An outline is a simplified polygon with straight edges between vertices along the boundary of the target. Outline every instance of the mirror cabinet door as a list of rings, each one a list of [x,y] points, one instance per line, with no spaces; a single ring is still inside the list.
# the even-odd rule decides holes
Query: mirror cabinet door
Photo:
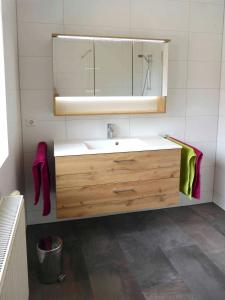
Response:
[[[163,60],[164,44],[151,42],[142,42],[134,41],[133,46],[133,96],[162,96],[163,84]]]
[[[53,41],[53,65],[54,83],[54,87],[57,92],[57,94],[65,96],[94,96],[94,47],[93,40],[84,39],[66,39],[55,38]]]
[[[128,41],[120,41],[116,40],[105,40],[107,41],[99,40],[95,40],[95,96],[132,96],[132,42]]]

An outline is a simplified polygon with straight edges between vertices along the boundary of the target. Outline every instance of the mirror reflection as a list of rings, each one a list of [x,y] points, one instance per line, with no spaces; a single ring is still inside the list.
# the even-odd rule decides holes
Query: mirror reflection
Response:
[[[167,84],[168,44],[168,40],[144,40],[132,39],[81,37],[72,36],[67,38],[53,38],[53,63],[54,87],[57,95],[64,96],[166,96]]]
[[[128,41],[123,41],[121,42],[117,40],[109,40],[105,41],[96,41],[95,44],[95,96],[132,96],[132,43]]]
[[[53,68],[54,86],[57,94],[65,96],[94,96],[94,47],[93,40],[71,39],[65,39],[55,38],[53,44]]]
[[[164,44],[154,43],[134,42],[133,47],[133,75],[134,79],[133,94],[135,96],[156,96],[162,95],[163,81],[163,60]]]
[[[98,37],[79,36],[69,35],[59,35],[55,34],[53,37],[53,67],[54,89],[54,115],[102,114],[135,113],[165,113],[166,105],[168,68],[168,44],[169,40],[159,40],[124,38]]]

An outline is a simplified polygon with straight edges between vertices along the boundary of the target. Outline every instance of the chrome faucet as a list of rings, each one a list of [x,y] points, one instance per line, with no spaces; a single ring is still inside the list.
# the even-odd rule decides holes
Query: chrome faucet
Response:
[[[112,139],[113,137],[113,130],[114,132],[113,128],[113,124],[112,123],[108,123],[107,126],[107,139]]]

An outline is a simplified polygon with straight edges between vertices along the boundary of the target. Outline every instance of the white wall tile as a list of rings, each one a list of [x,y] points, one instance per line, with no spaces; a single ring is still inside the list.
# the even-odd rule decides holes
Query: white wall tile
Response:
[[[225,118],[224,116],[220,116],[218,124],[218,134],[217,141],[219,142],[223,142],[224,144],[225,140]]]
[[[186,140],[200,142],[214,142],[216,141],[217,129],[217,116],[198,116],[196,117],[187,117],[186,122],[186,137],[185,135]]]
[[[8,110],[7,108],[7,116],[8,130],[9,136],[8,134],[9,151],[9,155],[14,155],[17,150],[21,147],[22,143],[21,123],[20,106],[20,98],[19,91],[13,90],[15,91],[7,91],[6,98]]]
[[[186,61],[171,61],[169,62],[168,79],[168,88],[172,89],[177,88],[185,88],[186,86],[187,69],[187,65]]]
[[[130,119],[130,135],[133,136],[141,136],[162,135],[169,135],[175,137],[179,139],[184,139],[185,127],[185,119],[180,117],[166,117],[162,118],[162,117],[155,118],[147,117],[143,118],[139,117],[134,117]]]
[[[220,62],[221,58],[221,52],[222,34],[204,33],[191,33],[190,36],[189,60],[206,61],[215,61]]]
[[[14,0],[10,1],[2,0],[2,9],[3,27],[4,49],[5,65],[6,87],[7,90],[19,90],[18,69],[18,56],[17,33],[16,10],[16,3]]]
[[[65,122],[61,121],[37,121],[33,120],[35,121],[33,126],[27,126],[24,120],[23,125],[23,142],[24,152],[34,152],[39,141],[44,141],[48,143],[50,147],[52,147],[54,139],[66,139],[66,129]]]
[[[186,108],[186,90],[184,89],[169,89],[168,91],[168,95],[166,101],[166,116],[176,116],[178,117],[185,116]]]
[[[221,116],[225,116],[225,89],[220,89],[220,96],[219,111],[219,115]]]
[[[129,27],[112,27],[92,26],[86,26],[78,25],[64,24],[64,34],[83,35],[105,36],[128,37],[130,36],[130,31]]]
[[[192,0],[190,1],[195,2],[208,3],[220,5],[224,5],[224,0]]]
[[[32,22],[49,23],[62,24],[63,22],[63,0],[17,0],[18,12],[18,21]]]
[[[26,223],[29,225],[41,224],[46,223],[50,223],[59,221],[56,217],[56,211],[54,208],[49,215],[44,217],[42,217],[41,212],[37,210],[31,211],[26,212]]]
[[[215,172],[215,183],[214,188],[215,192],[224,197],[225,199],[225,183],[224,185],[225,179],[225,170],[218,167],[216,167]]]
[[[53,111],[53,91],[51,90],[22,90],[21,93],[21,98],[22,114],[23,120],[31,120],[33,119],[41,121],[60,120],[66,118],[64,117],[54,116]]]
[[[186,139],[186,142],[202,151],[203,152],[202,167],[210,167],[214,170],[216,151],[216,142],[204,142],[194,141],[190,141]]]
[[[68,139],[72,139],[76,138],[81,139],[91,139],[100,138],[105,139],[107,136],[107,123],[111,123],[115,125],[113,127],[114,133],[113,131],[114,137],[128,137],[129,135],[129,120],[128,118],[124,119],[120,118],[120,119],[109,118],[107,119],[101,119],[95,120],[97,119],[73,120],[67,120],[67,131]]]
[[[221,81],[220,85],[221,89],[225,89],[225,61],[222,62],[221,71]]]
[[[193,32],[207,32],[222,33],[223,23],[223,6],[210,4],[211,3],[191,2],[191,9],[190,26],[190,30]]]
[[[186,111],[187,116],[204,116],[211,115],[218,116],[219,102],[219,89],[188,89],[187,92],[187,113]]]
[[[169,60],[175,60],[173,61],[182,60],[187,60],[188,52],[188,32],[184,32],[164,30],[157,30],[138,28],[131,28],[130,35],[130,36],[144,38],[142,37],[149,38],[160,38],[164,39],[165,38],[170,39],[169,48]]]
[[[225,196],[222,196],[220,195],[216,192],[214,192],[213,198],[213,202],[224,210],[225,210]]]
[[[222,52],[222,59],[224,62],[225,58],[225,36],[223,33],[223,39]],[[223,32],[224,34],[224,31]]]
[[[183,32],[169,31],[171,32],[165,31],[161,31],[161,36],[162,38],[166,36],[171,40],[169,44],[169,60],[185,60],[187,59],[188,51],[188,36],[187,32]],[[159,36],[159,33],[156,35]]]
[[[213,197],[213,191],[209,192],[209,191],[205,192],[201,192],[201,197],[200,199],[196,199],[194,198],[190,199],[186,196],[184,194],[180,194],[180,206],[183,206],[196,205],[211,202]]]
[[[129,0],[116,0],[112,1],[108,0],[97,0],[93,1],[83,0],[64,0],[64,24],[74,24],[84,26],[100,26],[105,27],[109,26],[118,27],[129,27]]]
[[[220,170],[224,170],[225,172],[225,154],[224,156],[225,150],[225,142],[218,142],[217,145],[216,162],[216,167],[220,169]]]
[[[20,85],[21,89],[30,90],[49,90],[53,89],[52,66],[52,59],[47,57],[20,57]]]
[[[168,0],[156,0],[158,1],[150,0],[131,0],[131,27],[134,28],[164,29],[168,30],[172,30],[185,31],[188,29],[188,16],[189,10],[188,1],[180,1],[176,0],[172,1]]]
[[[214,89],[219,88],[220,84],[220,63],[208,62],[200,62],[194,61],[196,62],[189,62],[188,65],[188,77],[187,82],[188,88],[206,88]]]
[[[213,191],[214,181],[214,168],[210,167],[202,167],[201,170],[201,191],[204,192],[211,192]]]
[[[63,33],[63,26],[61,25],[51,24],[20,22],[18,24],[19,56],[47,56],[52,57],[52,33]]]

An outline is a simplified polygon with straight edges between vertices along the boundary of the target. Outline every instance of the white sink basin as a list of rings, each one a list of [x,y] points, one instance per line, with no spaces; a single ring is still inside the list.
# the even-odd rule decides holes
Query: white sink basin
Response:
[[[170,141],[159,136],[151,136],[153,137],[130,138],[126,138],[95,140],[81,140],[83,139],[75,140],[70,140],[54,141],[54,157],[61,156],[86,155],[106,153],[122,152],[143,151],[173,149],[179,149],[182,147],[177,144]]]
[[[108,150],[106,149],[110,150],[111,149],[115,151],[118,150],[130,150],[143,148],[147,147],[147,143],[137,138],[132,138],[128,139],[119,139],[105,140],[101,140],[85,141],[84,143],[88,149],[93,150],[103,149]]]

